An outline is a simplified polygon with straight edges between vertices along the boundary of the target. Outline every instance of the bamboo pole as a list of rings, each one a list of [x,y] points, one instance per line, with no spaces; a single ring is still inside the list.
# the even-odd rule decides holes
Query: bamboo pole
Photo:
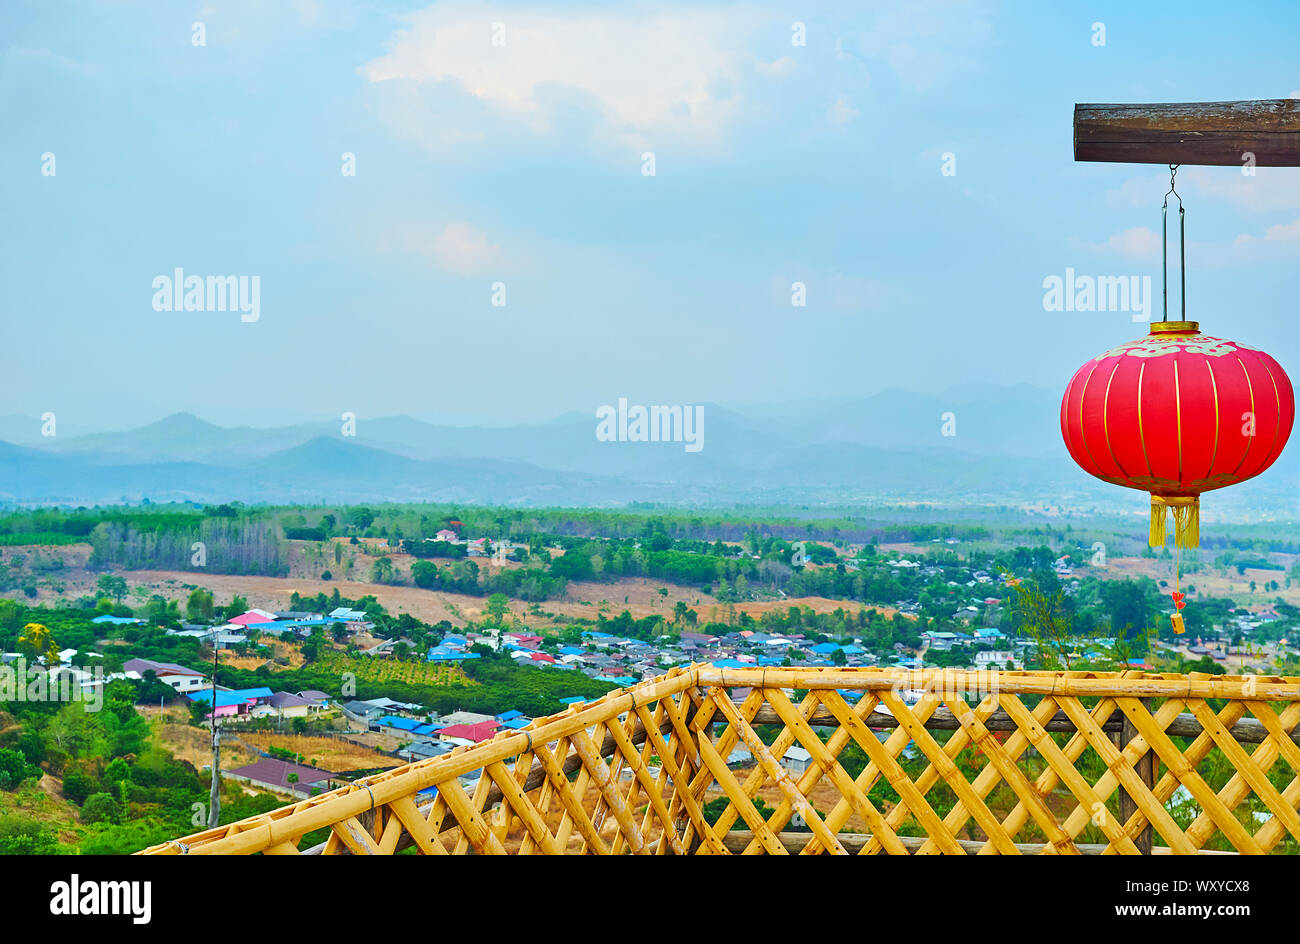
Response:
[[[871,831],[860,851],[908,852],[895,832],[913,814],[928,832],[918,850],[962,852],[954,838],[972,816],[988,838],[977,843],[980,852],[1017,850],[1013,838],[1031,817],[1049,838],[1045,853],[1070,852],[1092,809],[1118,788],[1125,806],[1118,829],[1103,827],[1111,854],[1159,831],[1175,852],[1194,853],[1217,828],[1242,852],[1266,852],[1289,833],[1300,838],[1300,777],[1280,791],[1267,778],[1268,769],[1283,756],[1293,767],[1300,758],[1300,680],[1293,678],[1234,678],[1143,673],[907,671],[891,669],[720,669],[695,665],[534,723],[529,729],[362,780],[321,796],[147,850],[153,854],[268,852],[292,855],[304,833],[328,827],[326,843],[306,853],[387,854],[413,844],[426,854],[445,854],[444,830],[457,851],[500,853],[518,837],[520,853],[566,853],[575,826],[587,851],[603,852],[602,828],[613,831],[607,851],[666,853],[723,852],[738,816],[755,834],[742,852],[774,851],[778,834],[797,810],[813,830],[801,834],[805,853],[844,849],[839,832],[856,813]],[[1237,772],[1217,795],[1200,779],[1195,766],[1217,746]],[[1163,806],[1181,783],[1205,811],[1185,833],[1169,817]],[[1231,812],[1252,792],[1274,815],[1252,838]],[[1062,781],[1080,803],[1059,825],[1040,798]],[[1087,746],[1100,753],[1109,771],[1089,786],[1073,766]],[[741,783],[722,760],[743,740],[759,763]],[[781,797],[777,812],[757,828],[753,798],[764,785],[776,785]],[[940,822],[924,797],[939,782],[956,792],[959,804]],[[873,784],[883,775],[903,800],[884,815],[867,799]],[[796,781],[780,765],[784,751],[797,742],[815,761]],[[870,761],[857,779],[847,776],[837,758],[850,741],[860,745]],[[1017,796],[1017,806],[1000,822],[984,800],[1002,782]],[[703,820],[702,801],[708,788],[721,786],[730,803],[713,826]],[[894,758],[913,740],[929,762],[913,781]],[[811,790],[825,778],[840,796],[824,819],[810,805]],[[1032,745],[1049,764],[1033,784],[1021,771],[1020,757]],[[986,759],[969,782],[955,761],[974,745]],[[560,826],[552,836],[543,814],[555,799],[564,807]],[[413,797],[429,786],[438,787],[438,799],[423,811]],[[917,706],[906,706],[896,693],[910,687],[927,692]],[[459,786],[460,775],[481,770],[472,799]],[[961,698],[965,690],[995,691],[973,709]],[[582,804],[588,782],[597,786],[598,800],[590,817]],[[757,738],[756,725],[781,727],[771,744]],[[809,690],[798,709],[781,690],[790,687]],[[1047,737],[1052,730],[1074,733],[1063,750]],[[836,689],[862,691],[852,709]],[[1211,697],[1228,699],[1217,716],[1204,702]],[[934,729],[954,732],[942,746],[928,733]],[[732,702],[731,689],[750,689],[742,705]],[[1019,695],[1043,695],[1030,712]],[[871,729],[894,728],[883,744]],[[1143,700],[1163,699],[1153,716]],[[814,727],[835,729],[823,743]],[[1109,731],[1120,733],[1122,748],[1109,743]],[[1173,737],[1193,739],[1188,748],[1174,746]],[[1004,744],[992,737],[994,731],[1012,732]],[[1079,699],[1099,699],[1090,713]],[[1279,717],[1267,702],[1287,704]],[[1240,743],[1261,745],[1249,755]]]

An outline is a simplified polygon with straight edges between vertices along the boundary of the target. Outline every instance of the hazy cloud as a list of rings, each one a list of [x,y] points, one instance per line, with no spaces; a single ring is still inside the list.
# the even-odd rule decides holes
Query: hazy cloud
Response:
[[[1153,256],[1159,253],[1161,244],[1159,235],[1148,227],[1141,226],[1126,229],[1119,233],[1112,235],[1105,244],[1105,248],[1125,256],[1134,257],[1142,257]]]
[[[410,16],[410,26],[393,37],[389,52],[367,63],[361,72],[372,83],[456,84],[468,95],[542,134],[554,126],[548,86],[578,91],[595,103],[600,113],[600,133],[618,143],[642,143],[655,135],[709,139],[740,104],[744,77],[754,71],[754,56],[745,50],[745,39],[757,20],[749,8],[671,9],[648,16],[642,10],[629,8],[587,13],[498,10],[461,2],[431,7]]]
[[[466,221],[452,221],[441,226],[422,224],[400,224],[388,230],[378,241],[379,251],[406,253],[433,264],[442,271],[459,276],[502,274],[504,260],[499,246],[483,230]]]

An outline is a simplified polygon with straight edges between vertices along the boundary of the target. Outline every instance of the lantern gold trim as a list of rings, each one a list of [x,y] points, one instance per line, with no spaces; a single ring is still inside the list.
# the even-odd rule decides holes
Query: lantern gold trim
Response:
[[[1149,335],[1184,333],[1199,333],[1199,323],[1194,321],[1169,321],[1167,322],[1151,322]]]

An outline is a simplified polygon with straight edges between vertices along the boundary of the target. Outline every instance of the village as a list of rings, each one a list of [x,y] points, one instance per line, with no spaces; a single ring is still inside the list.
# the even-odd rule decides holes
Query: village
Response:
[[[679,666],[708,663],[717,668],[884,666],[900,669],[959,668],[981,672],[1016,671],[1042,663],[1041,639],[1005,633],[1000,627],[1012,578],[973,567],[954,569],[899,555],[884,565],[933,580],[944,575],[967,578],[945,581],[960,601],[942,628],[911,632],[911,641],[880,647],[866,633],[832,638],[810,631],[769,631],[753,619],[731,626],[693,621],[645,638],[574,626],[568,633],[475,625],[443,633],[436,643],[423,648],[408,636],[384,639],[359,651],[368,660],[414,659],[432,665],[460,666],[492,655],[550,672],[578,674],[614,687],[631,686]],[[81,688],[83,699],[113,679],[160,682],[190,703],[195,719],[235,737],[241,729],[271,723],[277,730],[322,731],[391,757],[391,765],[423,761],[490,740],[503,731],[528,729],[534,719],[509,704],[494,713],[458,709],[439,714],[429,705],[387,697],[349,698],[342,683],[337,691],[283,690],[273,684],[238,689],[214,683],[211,668],[201,663],[183,664],[142,657],[126,658],[119,673],[98,672],[69,648],[42,667],[52,676]],[[328,636],[337,642],[374,639],[375,622],[361,609],[341,605],[329,611],[249,609],[229,619],[185,623],[164,630],[168,637],[190,640],[221,657],[269,643],[294,647]],[[1234,612],[1213,637],[1154,643],[1146,656],[1125,658],[1115,637],[1070,640],[1065,655],[1092,664],[1123,664],[1136,669],[1151,669],[1158,659],[1202,660],[1240,671],[1265,671],[1273,659],[1288,655],[1288,639],[1243,646],[1241,640],[1280,617],[1270,607]],[[222,777],[286,797],[310,797],[346,782],[356,771],[328,770],[268,744],[253,763],[223,768]],[[904,627],[900,638],[909,638],[907,627],[918,620],[922,600],[897,600],[893,621]],[[106,630],[145,626],[146,619],[103,613],[90,621]],[[1080,583],[1066,556],[1051,565],[1067,594],[1077,592]],[[801,774],[811,759],[804,748],[792,744],[780,760],[792,773]],[[749,767],[754,759],[739,746],[727,759],[730,766]],[[473,542],[470,554],[503,554],[502,544]],[[581,706],[587,698],[575,694],[558,699],[562,707]],[[2,656],[6,669],[22,658],[15,652]],[[471,787],[480,772],[471,770],[461,779]],[[912,703],[921,693],[906,690],[903,696]],[[453,532],[438,540],[457,541]]]

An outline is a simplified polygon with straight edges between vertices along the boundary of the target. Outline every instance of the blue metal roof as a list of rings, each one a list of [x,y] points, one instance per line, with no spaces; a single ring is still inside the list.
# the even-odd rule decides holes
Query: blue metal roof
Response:
[[[273,693],[270,688],[262,687],[231,691],[217,691],[216,706],[221,707],[240,704],[259,698],[270,698]],[[197,702],[212,703],[212,694],[210,690],[188,694],[190,699]]]
[[[430,649],[427,655],[427,661],[460,661],[477,659],[481,658],[478,653],[471,653],[445,647],[446,646],[437,646]]]

